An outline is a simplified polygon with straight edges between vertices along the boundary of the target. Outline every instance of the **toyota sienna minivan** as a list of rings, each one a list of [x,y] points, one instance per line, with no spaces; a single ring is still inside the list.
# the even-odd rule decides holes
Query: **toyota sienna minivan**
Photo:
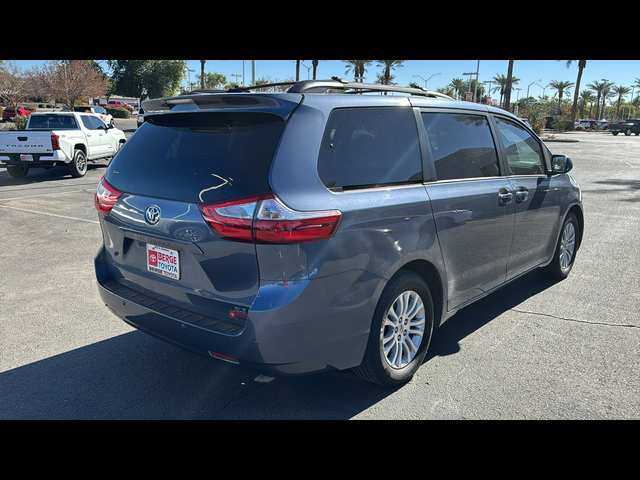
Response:
[[[352,83],[336,79],[293,83],[286,93],[261,93],[243,87],[224,92],[202,91],[144,102],[145,121],[117,154],[97,188],[95,199],[104,241],[94,261],[101,298],[115,315],[134,327],[187,350],[273,377],[352,369],[363,378],[390,387],[410,380],[424,359],[434,330],[462,308],[537,268],[560,280],[570,273],[582,238],[584,223],[580,189],[570,175],[572,159],[552,153],[522,121],[501,109],[452,99],[428,90]]]

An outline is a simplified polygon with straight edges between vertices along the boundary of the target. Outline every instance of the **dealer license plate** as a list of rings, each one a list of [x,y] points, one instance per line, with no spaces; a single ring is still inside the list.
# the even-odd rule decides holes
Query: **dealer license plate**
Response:
[[[21,154],[20,157],[21,160],[24,161],[33,161],[33,155],[29,154]]]
[[[180,279],[179,256],[178,251],[147,244],[147,267],[148,271],[171,278],[176,279]]]

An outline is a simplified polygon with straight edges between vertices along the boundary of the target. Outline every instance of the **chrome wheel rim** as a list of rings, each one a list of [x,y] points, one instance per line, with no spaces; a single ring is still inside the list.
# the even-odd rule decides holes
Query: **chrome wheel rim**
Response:
[[[425,328],[425,308],[421,298],[415,291],[405,291],[398,296],[392,304],[383,320],[380,332],[380,337],[383,357],[388,365],[395,369],[405,368],[415,357],[423,340]]]
[[[575,228],[573,223],[567,223],[563,232],[560,248],[560,265],[562,269],[567,269],[571,264],[573,258],[575,246]]]
[[[77,155],[76,160],[76,166],[77,170],[81,173],[85,171],[87,168],[87,163],[85,155],[81,153]]]

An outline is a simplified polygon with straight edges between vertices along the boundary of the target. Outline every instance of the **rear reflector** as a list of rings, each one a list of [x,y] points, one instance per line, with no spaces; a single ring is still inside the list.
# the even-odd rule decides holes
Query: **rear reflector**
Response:
[[[115,204],[123,193],[109,184],[103,177],[98,186],[94,197],[94,201],[97,211],[105,215],[108,215]]]
[[[211,203],[199,203],[198,205],[204,218],[215,233],[221,238],[232,241],[261,244],[292,244],[313,242],[330,239],[338,228],[342,215],[340,211],[299,212],[287,207],[271,192],[260,195],[240,198],[227,201]]]
[[[209,350],[209,355],[215,358],[226,361],[232,363],[239,364],[239,363],[236,359],[216,352],[210,351]]]

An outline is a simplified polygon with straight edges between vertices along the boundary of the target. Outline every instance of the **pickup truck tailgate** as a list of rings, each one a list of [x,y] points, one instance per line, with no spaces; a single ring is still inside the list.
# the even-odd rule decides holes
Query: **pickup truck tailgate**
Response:
[[[11,156],[23,154],[36,155],[51,155],[54,149],[54,142],[57,146],[58,137],[54,135],[49,131],[44,131],[38,132],[32,131],[0,132],[0,156]]]

